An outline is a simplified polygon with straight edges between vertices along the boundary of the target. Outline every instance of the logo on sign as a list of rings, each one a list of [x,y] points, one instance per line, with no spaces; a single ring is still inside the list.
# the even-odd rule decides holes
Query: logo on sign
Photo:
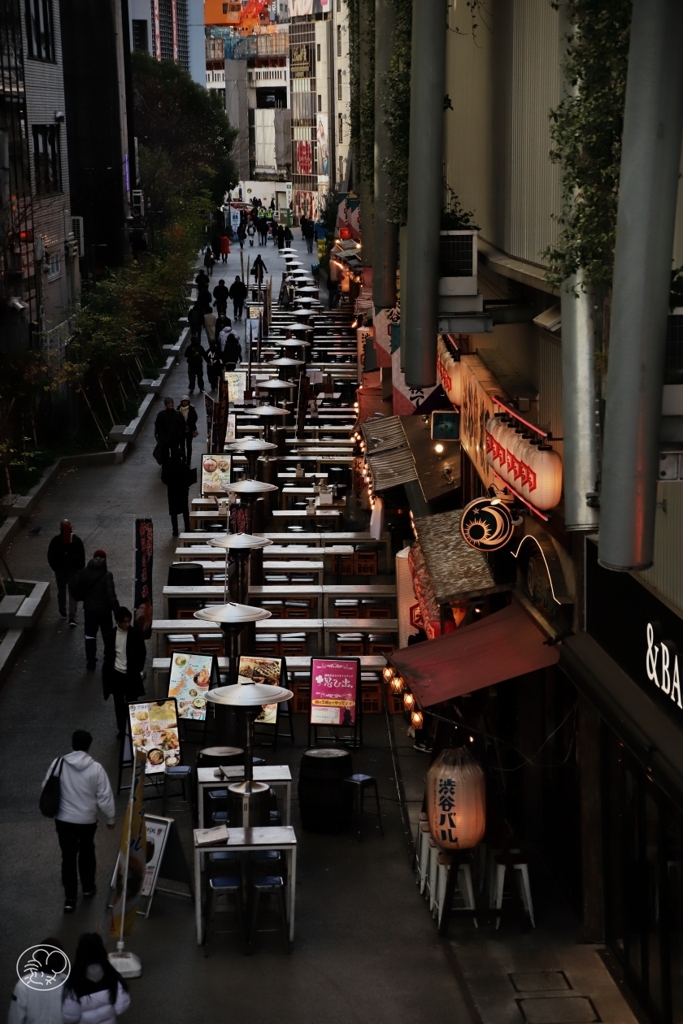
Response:
[[[646,658],[646,670],[648,678],[666,695],[677,704],[679,708],[683,708],[678,657],[673,643],[665,640],[658,643],[655,642],[655,630],[652,623],[648,623],[646,630],[647,645]]]
[[[501,499],[486,497],[473,500],[464,510],[460,522],[461,536],[470,547],[483,552],[490,552],[500,550],[510,542],[514,528],[512,516],[507,506]]]

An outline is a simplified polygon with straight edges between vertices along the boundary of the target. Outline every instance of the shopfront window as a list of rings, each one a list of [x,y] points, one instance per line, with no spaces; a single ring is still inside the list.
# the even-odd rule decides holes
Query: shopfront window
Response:
[[[605,778],[606,836],[605,852],[606,926],[608,943],[621,962],[628,981],[653,1019],[664,1024],[683,1024],[683,881],[681,874],[683,851],[683,815],[647,777],[641,767],[611,732],[606,738]]]

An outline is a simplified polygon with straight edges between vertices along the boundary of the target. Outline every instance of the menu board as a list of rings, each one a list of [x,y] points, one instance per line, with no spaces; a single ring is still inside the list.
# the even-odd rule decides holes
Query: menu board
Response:
[[[273,658],[241,656],[239,660],[238,675],[254,682],[275,686],[281,685],[283,660],[279,658]],[[277,712],[278,704],[270,704],[264,706],[261,713],[255,721],[256,723],[272,725],[277,724]]]
[[[230,404],[242,404],[244,401],[244,393],[246,388],[247,378],[247,373],[242,371],[226,371],[224,377],[228,387],[228,395]]]
[[[310,724],[315,725],[344,726],[354,726],[356,723],[359,680],[359,664],[357,660],[345,660],[311,659],[311,681]]]
[[[146,755],[145,774],[163,773],[166,766],[172,767],[181,764],[180,740],[179,736],[177,708],[175,699],[166,699],[161,701],[137,702],[128,705],[132,743],[134,750],[142,750]]]
[[[202,721],[206,719],[207,709],[206,694],[211,686],[217,679],[217,668],[214,656],[182,651],[174,651],[171,657],[171,667],[168,696],[176,699],[179,718]]]
[[[202,457],[202,469],[201,490],[203,494],[228,493],[230,483],[231,455],[205,454]]]

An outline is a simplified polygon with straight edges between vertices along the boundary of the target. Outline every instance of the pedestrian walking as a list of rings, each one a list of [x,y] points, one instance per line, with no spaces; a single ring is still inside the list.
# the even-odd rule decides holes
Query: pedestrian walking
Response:
[[[285,226],[284,231],[284,241],[286,247],[290,247],[293,240],[293,235],[289,226]]]
[[[240,249],[243,249],[246,237],[247,231],[245,223],[242,219],[237,229],[237,235],[240,247]]]
[[[208,278],[211,278],[215,259],[213,252],[210,246],[207,246],[204,255],[203,264]]]
[[[174,399],[167,396],[164,400],[164,409],[156,416],[154,432],[157,443],[155,450],[155,457],[161,465],[168,460],[173,449],[181,447],[184,443],[184,437],[185,423],[179,411],[174,408]]]
[[[77,901],[79,876],[84,899],[92,898],[96,892],[96,858],[94,840],[97,824],[97,811],[101,813],[109,829],[114,829],[115,807],[113,792],[105,770],[89,753],[93,738],[87,730],[77,729],[72,736],[72,750],[68,755],[53,760],[43,782],[43,788],[53,773],[59,778],[59,806],[54,820],[62,856],[61,876],[65,894],[64,913],[74,911]]]
[[[251,272],[255,279],[255,282],[258,288],[262,287],[265,274],[267,274],[267,268],[260,254],[255,259]]]
[[[120,605],[115,614],[116,625],[113,629],[103,666],[103,695],[106,702],[111,694],[114,700],[114,707],[119,739],[125,734],[127,722],[127,703],[134,701],[145,693],[143,673],[146,659],[146,648],[142,634],[132,623],[132,614],[128,608]]]
[[[241,320],[243,309],[245,299],[247,295],[247,288],[245,284],[238,274],[229,290],[229,296],[233,302],[233,315],[235,320]]]
[[[305,224],[302,225],[302,235],[306,243],[308,253],[312,253],[313,249],[313,244],[315,232],[315,227],[312,220],[305,219]]]
[[[195,279],[195,283],[199,295],[203,291],[208,291],[210,286],[209,281],[209,277],[204,269],[201,268]]]
[[[174,537],[178,536],[178,516],[182,514],[185,532],[189,532],[190,527],[189,514],[189,501],[190,469],[183,458],[178,457],[170,460],[162,469],[162,481],[167,487],[168,508],[172,524],[172,533]]]
[[[283,249],[285,244],[284,239],[284,227],[281,223],[277,228],[277,244],[279,250]]]
[[[302,240],[305,240],[306,234],[306,226],[309,222],[308,223],[308,218],[303,214],[300,218],[300,224],[301,236]]]
[[[204,312],[198,301],[188,312],[188,322],[190,329],[191,339],[200,342],[202,329],[204,325]]]
[[[66,599],[68,593],[68,608],[69,626],[76,627],[76,621],[77,603],[68,590],[68,584],[71,578],[85,566],[85,551],[81,539],[73,533],[71,521],[64,519],[59,524],[60,533],[51,540],[47,554],[48,564],[55,574],[57,589],[59,614],[65,619],[67,615]]]
[[[69,588],[75,599],[83,602],[86,664],[86,668],[91,671],[95,670],[97,657],[97,633],[99,628],[102,634],[105,656],[112,625],[112,613],[119,607],[112,573],[107,569],[106,552],[99,547],[85,568],[76,574],[69,583]]]
[[[238,338],[234,333],[230,332],[225,339],[223,349],[223,361],[226,371],[234,371],[238,363],[240,363],[242,358],[242,352],[241,345]]]
[[[223,233],[220,237],[220,254],[221,262],[225,264],[228,260],[228,256],[230,253],[230,241],[227,234]]]
[[[216,391],[222,370],[223,363],[222,350],[219,334],[210,344],[207,351],[207,374],[210,385],[210,391]]]
[[[190,395],[194,393],[195,382],[197,382],[200,393],[204,391],[203,367],[203,363],[206,359],[206,353],[197,339],[192,340],[186,351],[185,357],[187,362],[188,371],[189,391]]]
[[[181,450],[189,468],[191,464],[192,450],[192,441],[198,434],[197,426],[198,416],[195,408],[192,404],[188,395],[183,395],[179,405],[179,412],[183,420],[183,445]]]
[[[256,227],[252,219],[248,224],[246,229],[246,233],[248,237],[250,247],[253,247],[254,241],[254,237],[256,233]]]
[[[101,936],[97,933],[85,933],[80,936],[72,969],[65,987],[62,1011],[64,1024],[115,1024],[117,1018],[130,1007],[130,997],[124,980],[109,961]]]
[[[33,964],[16,984],[12,995],[8,1017],[8,1024],[63,1024],[62,1006],[63,994],[62,987],[67,979],[69,970],[68,961],[65,956],[60,957],[61,947],[57,939],[49,937],[41,942],[41,948],[35,949],[31,957]]]
[[[215,337],[216,315],[213,310],[212,305],[208,310],[204,312],[204,326],[209,344]]]
[[[229,296],[229,290],[225,284],[225,279],[220,279],[218,284],[213,290],[213,295],[218,316],[225,317],[227,310],[227,304]]]

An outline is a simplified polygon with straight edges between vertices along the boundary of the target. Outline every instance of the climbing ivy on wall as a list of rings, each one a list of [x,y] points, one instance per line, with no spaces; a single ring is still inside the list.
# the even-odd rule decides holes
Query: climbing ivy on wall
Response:
[[[372,199],[374,177],[374,122],[375,114],[374,91],[374,39],[375,9],[374,0],[345,0],[348,11],[349,33],[350,111],[350,139],[355,161],[355,188],[362,178]],[[361,59],[366,61],[367,80],[361,85]],[[365,29],[361,37],[361,15],[363,19]]]
[[[411,35],[412,23],[412,0],[390,0],[396,11],[396,23],[393,40],[393,53],[383,90],[382,111],[376,114],[384,117],[393,147],[393,156],[388,160],[386,169],[389,176],[390,192],[388,199],[388,210],[391,220],[400,225],[407,221],[410,114]]]
[[[560,228],[557,244],[546,249],[543,254],[547,261],[547,281],[558,288],[565,279],[583,266],[587,283],[610,290],[614,255],[621,148],[632,0],[567,0],[563,5],[571,28],[564,63],[566,93],[556,108],[550,111],[552,147],[550,159],[560,164],[562,172],[562,210],[557,218]]]

